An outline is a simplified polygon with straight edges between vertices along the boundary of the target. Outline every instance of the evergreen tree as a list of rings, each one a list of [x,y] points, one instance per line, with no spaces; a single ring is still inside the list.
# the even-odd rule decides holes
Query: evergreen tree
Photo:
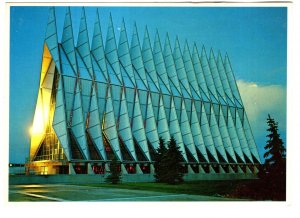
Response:
[[[265,147],[263,147],[267,150],[264,156],[265,160],[268,165],[278,166],[284,164],[285,156],[285,147],[283,146],[283,142],[278,131],[278,123],[269,115],[268,114],[267,123],[269,127],[267,130],[270,133],[266,136],[269,138]]]
[[[182,166],[181,162],[183,161],[183,158],[178,146],[177,147],[176,141],[173,136],[172,136],[169,142],[168,143],[168,149],[166,153],[166,158],[165,162],[166,166],[165,182],[166,182],[170,184],[174,184],[178,183],[183,182],[183,177],[184,175],[182,171]]]
[[[165,144],[164,140],[161,136],[159,139],[159,146],[157,150],[157,152],[155,156],[155,161],[154,165],[155,169],[155,174],[154,176],[157,182],[165,182],[165,174],[166,168],[165,163],[167,150]]]
[[[265,160],[265,164],[260,165],[258,174],[259,180],[254,181],[237,187],[234,195],[237,197],[247,198],[259,200],[269,200],[284,201],[286,198],[286,161],[285,148],[278,132],[278,123],[268,114],[267,122],[268,126],[267,143],[264,148],[266,149],[264,156]]]
[[[267,130],[269,133],[267,136],[268,140],[265,146],[266,151],[264,155],[265,161],[265,166],[260,175],[261,179],[265,182],[265,189],[269,194],[273,200],[285,200],[286,196],[286,150],[283,144],[283,142],[278,131],[278,123],[268,114],[267,123],[269,127]]]
[[[106,179],[106,181],[110,183],[115,184],[119,183],[121,179],[121,176],[120,163],[115,155],[114,154],[111,162],[110,165],[110,174]]]

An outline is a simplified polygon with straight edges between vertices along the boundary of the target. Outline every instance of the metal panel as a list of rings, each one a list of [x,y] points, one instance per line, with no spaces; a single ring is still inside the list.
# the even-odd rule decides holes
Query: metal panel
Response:
[[[111,15],[110,14],[108,28],[106,39],[105,48],[105,54],[106,58],[109,62],[115,74],[120,81],[122,81],[119,63],[118,59],[117,48],[115,38],[114,29]]]
[[[228,114],[228,124],[227,126],[228,132],[230,136],[233,148],[241,160],[245,163],[245,159],[244,156],[239,139],[237,133],[235,126],[235,124],[232,118],[231,112],[229,109]]]
[[[219,152],[222,156],[227,163],[228,161],[224,147],[222,139],[215,116],[214,112],[215,111],[211,110],[212,113],[210,126],[212,137],[213,138],[215,147]]]
[[[201,63],[199,57],[198,50],[195,44],[194,43],[192,58],[193,68],[194,66],[194,71],[199,87],[200,94],[203,100],[203,101],[207,102],[210,101],[210,95],[207,86],[205,77],[203,72]]]
[[[87,129],[89,132],[98,150],[101,154],[101,155],[105,160],[107,159],[105,151],[103,142],[101,126],[102,122],[99,117],[99,112],[97,102],[97,95],[94,87],[93,90],[91,100],[91,106],[90,106],[88,127]]]
[[[74,102],[72,110],[73,111],[72,118],[72,125],[71,127],[78,144],[79,144],[81,150],[85,156],[85,158],[89,158],[88,154],[87,143],[85,133],[85,125],[83,115],[82,105],[79,87],[77,84],[76,89],[76,91],[74,97]]]
[[[71,155],[70,157],[69,145],[67,129],[67,122],[66,118],[64,101],[63,97],[62,82],[62,77],[60,77],[58,83],[58,87],[56,95],[56,102],[54,114],[53,123],[53,128],[60,143],[64,150],[64,154],[66,155],[67,160],[70,160]]]
[[[255,143],[254,139],[249,122],[246,113],[243,115],[245,116],[244,121],[244,130],[246,138],[247,139],[250,151],[255,158],[260,162],[261,162],[256,143]]]
[[[105,115],[103,118],[102,125],[102,129],[106,135],[109,140],[111,146],[114,152],[118,159],[122,161],[123,158],[122,157],[120,149],[119,140],[117,132],[116,123],[116,119],[114,115],[114,110],[111,96],[110,91],[108,88],[107,95],[107,99],[105,107]],[[98,100],[98,106],[99,104],[99,98]],[[100,113],[102,112],[100,111],[99,111]]]
[[[238,100],[239,104],[243,106],[241,98],[236,83],[232,70],[230,63],[230,61],[227,54],[225,56],[224,64],[225,72],[227,76],[230,87],[232,91],[232,95]]]
[[[237,112],[236,115],[236,128],[237,134],[239,138],[241,146],[242,149],[245,156],[253,163],[253,161],[250,150],[248,144],[243,127],[239,118],[239,116]]]
[[[99,13],[97,8],[96,19],[94,26],[94,32],[92,41],[91,52],[94,60],[95,60],[99,67],[99,73],[101,70],[102,75],[97,73],[95,72],[95,79],[99,81],[103,80],[102,79],[101,76],[103,76],[106,81],[108,80],[107,68],[106,66],[104,50],[102,33],[100,24]],[[95,71],[95,66],[94,65],[94,69]]]
[[[68,7],[65,15],[64,26],[62,35],[61,44],[70,63],[73,68],[74,72],[77,72],[77,68],[76,61],[74,43],[73,32],[71,15],[70,8]]]
[[[213,96],[217,101],[218,103],[218,96],[215,87],[214,82],[212,76],[212,74],[210,70],[205,49],[205,47],[203,46],[201,54],[201,58],[200,59],[202,68],[206,83],[206,87],[207,86],[211,97]],[[213,100],[212,98],[211,100]]]

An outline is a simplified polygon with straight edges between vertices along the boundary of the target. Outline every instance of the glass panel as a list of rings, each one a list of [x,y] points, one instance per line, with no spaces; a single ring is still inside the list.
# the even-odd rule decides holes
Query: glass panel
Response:
[[[244,124],[244,109],[240,108],[237,109],[237,110],[239,114],[239,115],[242,125]]]
[[[227,105],[224,98],[221,96],[219,92],[216,93],[218,93],[218,97],[221,104],[223,105]]]
[[[121,84],[120,80],[119,80],[111,66],[108,62],[109,61],[106,61],[107,65],[108,74],[110,79],[111,84],[120,85],[121,85]]]
[[[173,96],[176,96],[181,97],[181,95],[179,91],[175,86],[173,82],[173,81],[170,80],[170,85]]]
[[[171,95],[170,94],[170,93],[168,89],[164,83],[159,79],[160,89],[163,94]]]
[[[75,76],[76,75],[73,69],[64,52],[62,48],[60,47],[61,60],[62,68],[62,73],[65,75],[71,76]]]
[[[218,104],[219,103],[215,96],[214,96],[210,90],[209,89],[210,97],[211,100],[213,104],[214,103]]]
[[[233,107],[229,107],[230,111],[231,111],[231,115],[235,126],[236,124],[236,109]]]
[[[192,97],[196,100],[201,100],[200,96],[199,96],[193,87],[191,86]]]
[[[211,104],[206,102],[204,102],[204,106],[206,113],[209,124],[210,124],[211,112]]]
[[[203,101],[209,102],[209,98],[202,89],[200,86],[200,93]]]
[[[78,65],[78,68],[79,72],[77,73],[80,73],[80,77],[86,79],[90,79],[91,81],[91,76],[88,71],[85,64],[83,62],[79,54],[76,52],[77,61]]]
[[[98,64],[95,60],[93,56],[92,55],[92,60],[94,72],[96,78],[94,78],[98,81],[103,82],[107,82],[107,77],[103,75],[105,74],[103,72],[100,68]]]
[[[235,105],[232,101],[228,96],[226,93],[227,103],[230,105],[228,106],[235,107]]]
[[[191,97],[185,88],[180,81],[180,85],[183,97],[186,98],[191,98]]]
[[[123,79],[124,86],[132,88],[134,88],[133,82],[131,80],[126,71],[120,63],[121,72]]]
[[[155,84],[150,80],[151,81],[148,81],[149,88],[151,92],[154,92],[159,93],[159,91]]]
[[[176,110],[178,120],[180,121],[181,119],[181,115],[182,109],[181,111],[182,102],[182,98],[178,97],[174,97],[174,102]]]
[[[237,97],[234,97],[234,99],[236,106],[241,107],[243,107],[241,103],[235,98]]]

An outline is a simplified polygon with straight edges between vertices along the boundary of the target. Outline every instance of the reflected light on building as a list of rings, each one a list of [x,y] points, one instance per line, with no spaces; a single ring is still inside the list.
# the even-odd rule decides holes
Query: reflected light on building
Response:
[[[42,106],[40,103],[37,108],[35,113],[34,120],[32,127],[30,129],[30,133],[31,135],[42,134],[44,131],[44,122]],[[45,116],[45,112],[44,110],[44,114]]]

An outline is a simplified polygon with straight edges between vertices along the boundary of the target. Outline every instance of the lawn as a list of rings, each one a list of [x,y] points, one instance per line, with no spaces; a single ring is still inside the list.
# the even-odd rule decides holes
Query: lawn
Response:
[[[102,187],[117,188],[124,189],[143,190],[152,191],[172,193],[185,194],[201,195],[212,196],[223,196],[230,197],[231,193],[233,193],[237,186],[249,182],[248,180],[223,180],[213,181],[199,181],[185,182],[181,184],[173,185],[166,184],[160,183],[128,183],[114,184],[116,185],[110,184],[88,184],[85,186]]]

